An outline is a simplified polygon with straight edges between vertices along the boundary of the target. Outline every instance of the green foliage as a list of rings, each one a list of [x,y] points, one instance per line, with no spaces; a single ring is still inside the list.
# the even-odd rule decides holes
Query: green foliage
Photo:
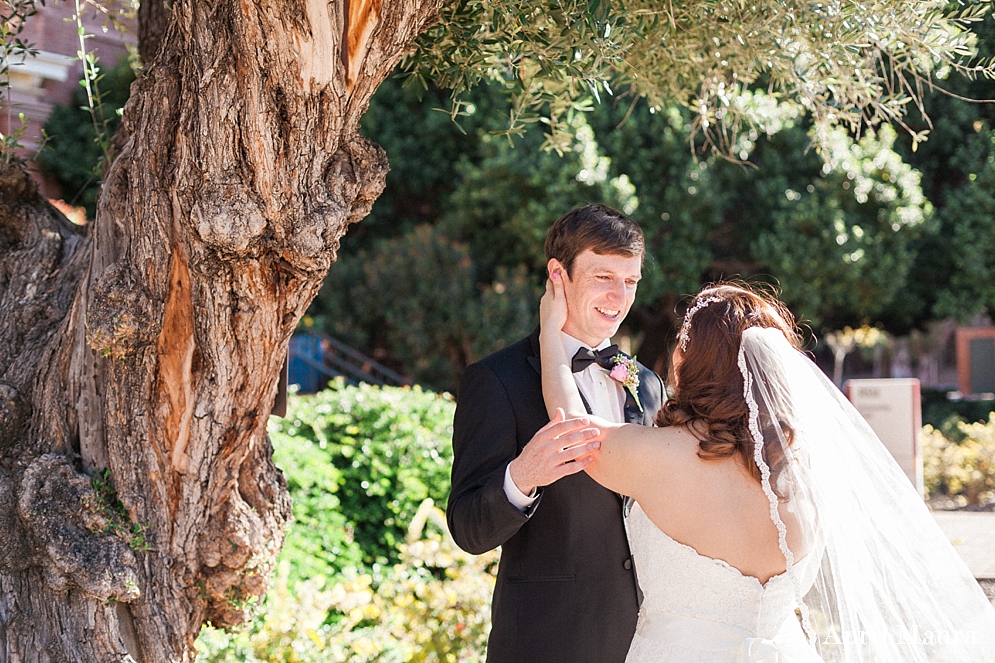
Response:
[[[926,96],[924,106],[933,124],[912,111],[908,123],[915,131],[931,129],[929,140],[914,150],[905,140],[896,145],[907,162],[922,173],[923,190],[936,209],[933,225],[912,244],[916,258],[906,288],[880,319],[891,330],[901,335],[913,327],[922,327],[928,320],[951,315],[963,320],[969,319],[986,307],[991,313],[993,304],[991,284],[995,275],[995,253],[991,248],[991,239],[995,232],[990,196],[995,116],[995,103],[972,103],[970,99],[995,99],[995,81],[986,78],[975,80],[953,76],[936,82],[939,88]],[[995,18],[990,15],[972,27],[978,36],[979,54],[984,57],[995,55]]]
[[[293,503],[293,524],[288,532],[281,555],[289,571],[289,582],[295,583],[305,579],[336,575],[344,568],[360,564],[363,553],[353,538],[351,523],[341,511],[338,490],[342,475],[331,462],[327,441],[323,446],[316,435],[312,434],[309,424],[299,423],[302,413],[306,418],[317,406],[306,401],[317,397],[290,398],[287,418],[282,420],[270,419],[270,435],[274,450],[274,462],[284,472]],[[329,412],[335,406],[327,405]]]
[[[463,160],[476,160],[480,141],[478,133],[498,127],[505,101],[489,87],[481,87],[468,96],[462,115],[454,122],[445,107],[449,106],[448,94],[434,87],[424,91],[403,85],[396,75],[380,85],[361,121],[362,132],[384,147],[388,154],[391,166],[385,191],[375,203],[370,215],[348,233],[343,242],[347,251],[368,248],[378,239],[397,236],[409,231],[416,225],[434,221],[439,202],[450,193],[458,180],[457,170]]]
[[[540,121],[540,111],[549,127],[566,129],[575,111],[588,106],[587,96],[598,94],[614,65],[621,65],[625,43],[617,39],[622,20],[614,5],[600,0],[535,1],[531,0],[506,0],[502,2],[466,1],[445,4],[440,13],[440,21],[418,40],[418,49],[409,56],[404,67],[424,87],[428,78],[442,87],[453,90],[455,98],[485,80],[500,82],[511,99],[508,133],[523,134],[528,126]],[[570,141],[568,130],[547,134],[548,146],[564,149]]]
[[[287,417],[270,424],[277,465],[286,468],[295,502],[294,517],[303,526],[295,527],[288,539],[285,553],[309,575],[318,572],[332,574],[359,561],[369,567],[397,562],[399,545],[420,504],[428,497],[440,503],[448,497],[451,459],[451,429],[454,406],[451,398],[412,388],[375,387],[370,385],[347,386],[337,381],[330,390],[292,400]]]
[[[295,515],[272,585],[253,622],[233,634],[206,626],[196,644],[200,663],[307,662],[394,663],[483,661],[489,625],[489,606],[495,580],[498,552],[472,556],[458,549],[447,530],[444,513],[433,505],[446,499],[450,485],[452,402],[449,398],[410,388],[348,387],[338,382],[330,390],[311,396],[291,396],[287,417],[269,424],[276,464],[286,473]]]
[[[777,0],[660,3],[653,0],[627,0],[611,3],[600,0],[465,0],[444,5],[438,23],[418,41],[418,48],[403,65],[420,84],[429,78],[459,94],[484,79],[501,81],[512,100],[509,131],[514,133],[541,119],[551,127],[545,145],[561,151],[568,145],[571,116],[604,93],[611,94],[609,83],[631,89],[659,109],[678,102],[692,111],[692,131],[704,134],[706,142],[725,154],[736,155],[739,130],[762,128],[772,106],[790,106],[808,113],[819,130],[814,137],[819,145],[831,126],[842,125],[853,130],[903,117],[910,102],[922,97],[918,82],[938,69],[990,74],[986,61],[979,67],[968,66],[974,38],[967,28],[989,9],[988,3],[907,2],[903,0],[829,3],[787,3]],[[760,95],[750,89],[753,84],[770,92]]]
[[[995,412],[991,412],[987,422],[969,423],[961,422],[956,425],[961,438],[958,442],[928,425],[924,427],[921,436],[924,459],[924,481],[927,492],[932,495],[963,496],[969,504],[976,504],[988,500],[995,492]]]
[[[274,585],[270,590],[258,619],[246,630],[231,634],[206,626],[196,644],[199,663],[250,663],[262,662],[327,663],[450,663],[483,661],[490,621],[490,600],[495,580],[497,552],[476,556],[460,551],[446,531],[444,514],[427,500],[420,508],[408,532],[407,542],[399,545],[399,562],[391,567],[375,589],[372,576],[349,570],[334,582],[319,577],[290,586],[288,563],[281,562]],[[424,531],[426,517],[434,523],[436,531]],[[342,617],[330,622],[323,617],[330,612]]]
[[[493,150],[509,151],[508,145],[491,137],[496,108],[506,105],[498,91],[490,87],[477,88],[457,124],[437,108],[445,104],[444,94],[433,88],[419,101],[411,88],[402,88],[398,79],[389,79],[380,87],[363,121],[364,132],[387,149],[392,166],[386,191],[376,203],[370,216],[344,239],[341,253],[309,313],[319,327],[373,356],[410,374],[420,383],[442,390],[454,390],[462,367],[529,332],[534,324],[539,287],[518,263],[505,259],[506,266],[475,256],[467,238],[425,224],[437,221],[457,189],[463,187],[464,172],[471,171]],[[470,225],[477,219],[465,219],[463,225]]]
[[[523,269],[499,269],[490,282],[479,284],[476,267],[466,246],[452,241],[432,226],[420,226],[400,238],[380,241],[371,250],[343,258],[331,270],[322,290],[311,309],[315,323],[337,337],[373,353],[369,346],[389,347],[393,363],[423,384],[443,389],[453,389],[465,365],[528,333],[534,324],[538,295]]]
[[[922,400],[922,418],[923,424],[928,424],[939,430],[949,437],[959,441],[960,437],[956,437],[956,424],[963,421],[970,423],[986,421],[991,411],[995,411],[995,401],[985,400],[949,400],[945,391],[923,389],[921,394]]]
[[[86,90],[82,87],[75,92],[72,106],[55,106],[45,125],[45,132],[51,138],[37,160],[42,172],[60,184],[68,203],[85,207],[88,218],[94,218],[106,145],[110,141],[120,119],[118,113],[127,101],[131,84],[136,78],[130,62],[124,62],[96,77],[99,88],[98,100],[102,109],[101,132],[98,134],[91,116]]]
[[[896,134],[887,124],[876,134],[869,132],[856,143],[840,130],[826,137],[825,165],[804,154],[804,138],[799,131],[787,130],[776,135],[755,159],[760,171],[735,189],[749,197],[741,208],[750,216],[738,220],[736,233],[748,247],[755,273],[775,275],[781,286],[784,300],[798,316],[818,326],[838,327],[878,316],[904,288],[915,256],[912,245],[932,211],[921,190],[919,174],[911,169],[892,148]]]
[[[951,267],[945,287],[937,293],[933,313],[938,317],[954,316],[964,320],[984,311],[995,312],[995,131],[984,131],[987,145],[980,141],[972,141],[954,156],[961,169],[968,172],[967,181],[952,195],[948,197],[940,215],[942,227],[950,229],[950,234],[943,238],[943,243],[951,249],[948,259]]]
[[[249,625],[235,632],[229,632],[206,625],[195,643],[198,663],[233,663],[321,661],[320,654],[323,643],[318,634],[329,611],[335,605],[326,586],[326,577],[319,576],[295,583],[290,582],[292,564],[284,558],[279,564],[274,578],[261,609]]]
[[[862,324],[897,308],[906,288],[920,237],[935,228],[918,176],[892,149],[896,134],[888,126],[855,142],[840,130],[825,134],[823,158],[810,150],[812,128],[791,114],[769,113],[768,136],[755,131],[739,137],[739,156],[754,163],[748,167],[714,157],[699,159],[693,154],[693,114],[674,105],[659,111],[635,99],[615,99],[573,119],[573,142],[560,155],[540,150],[546,134],[534,126],[523,132],[514,147],[483,124],[466,136],[427,121],[428,132],[400,139],[396,126],[411,126],[406,117],[437,119],[440,113],[425,109],[432,101],[380,108],[402,98],[396,89],[370,106],[380,123],[367,128],[370,137],[398,149],[395,170],[413,174],[420,166],[436,197],[423,199],[417,229],[409,206],[408,178],[389,180],[376,238],[354,249],[347,239],[310,314],[325,330],[434,388],[453,390],[464,366],[526,334],[533,326],[544,274],[543,238],[552,222],[565,211],[591,201],[605,202],[629,212],[646,233],[648,256],[628,332],[644,333],[657,347],[639,348],[640,356],[652,362],[656,352],[665,357],[680,296],[696,291],[705,281],[734,276],[780,282],[784,297],[796,313],[818,328]],[[416,155],[464,150],[458,165],[450,170]],[[500,109],[500,89],[478,88],[474,103]]]
[[[682,297],[713,279],[734,276],[778,283],[792,310],[816,329],[873,324],[900,335],[942,314],[965,318],[992,306],[995,260],[990,164],[995,106],[971,104],[938,93],[926,95],[927,108],[938,121],[929,143],[897,137],[891,126],[851,137],[811,109],[768,93],[733,91],[735,80],[716,77],[703,109],[674,95],[655,103],[644,87],[626,90],[625,79],[608,61],[619,54],[661,64],[654,75],[691,84],[702,71],[717,71],[713,46],[741,78],[779,85],[758,47],[776,26],[792,23],[773,48],[775,69],[810,61],[807,29],[823,24],[822,5],[794,6],[787,17],[781,4],[688,3],[661,11],[659,26],[651,14],[625,13],[603,2],[577,7],[467,2],[446,6],[444,20],[409,63],[419,72],[435,71],[441,84],[457,87],[497,78],[498,83],[479,86],[453,106],[437,88],[428,88],[421,102],[389,80],[371,104],[367,134],[385,146],[394,169],[368,232],[361,224],[355,245],[349,237],[313,312],[331,333],[432,387],[454,389],[461,367],[528,331],[543,276],[542,238],[553,219],[577,204],[598,200],[627,210],[646,232],[648,256],[628,331],[649,340],[638,352],[648,362],[666,354]],[[566,90],[599,58],[610,74],[585,78],[581,87],[601,98],[582,115],[569,93],[558,101],[562,112],[544,126],[520,120],[514,149],[493,134],[496,113],[548,112],[543,102],[525,109],[517,104],[531,94]],[[910,4],[881,20],[882,3],[871,4],[852,20],[856,5],[839,5],[839,29],[855,40],[879,19],[898,29],[886,38],[875,32],[869,50],[851,49],[851,65],[908,28]],[[521,289],[497,315],[487,318],[479,308],[481,295],[510,276],[534,285],[535,295]],[[995,82],[949,75],[934,62],[935,81],[971,98],[995,98]],[[700,134],[703,118],[715,121],[723,103],[728,113],[750,118],[739,132]],[[995,55],[995,20],[973,21],[982,58]],[[566,27],[578,31],[578,48],[565,71],[549,49],[566,49]],[[625,44],[631,29],[664,35],[669,48]],[[812,64],[808,69],[786,72],[821,87],[816,79],[837,65]],[[722,140],[721,153],[751,165],[697,156],[710,140]],[[379,287],[393,275],[419,279],[420,286],[401,285],[397,298]],[[924,40],[961,38],[930,32],[940,25],[921,15]],[[501,330],[503,311],[525,310],[517,327]],[[906,124],[917,137],[930,126],[915,110]],[[467,133],[439,120],[448,105]],[[743,25],[763,28],[739,44]],[[560,156],[541,152],[553,140]],[[474,322],[489,321],[486,336]],[[980,12],[977,2],[964,11]]]

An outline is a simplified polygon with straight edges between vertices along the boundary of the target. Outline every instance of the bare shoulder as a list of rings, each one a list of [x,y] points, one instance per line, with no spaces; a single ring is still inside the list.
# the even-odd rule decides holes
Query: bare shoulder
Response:
[[[698,441],[685,427],[650,427],[631,424],[616,426],[606,437],[606,448],[617,448],[619,452],[641,456],[674,455],[683,456],[692,448],[697,449]]]
[[[601,452],[586,470],[594,479],[606,487],[631,496],[647,475],[664,478],[673,473],[681,474],[689,463],[696,460],[698,440],[684,428],[670,427],[662,428],[625,424],[608,427],[603,431]]]

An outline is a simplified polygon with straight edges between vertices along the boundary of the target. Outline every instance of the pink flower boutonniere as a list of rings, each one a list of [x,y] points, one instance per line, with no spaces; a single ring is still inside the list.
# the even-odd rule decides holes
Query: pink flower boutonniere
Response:
[[[614,365],[610,372],[610,377],[623,385],[623,386],[632,397],[641,413],[643,408],[639,399],[638,392],[639,380],[638,367],[635,358],[630,357],[623,353],[619,352],[610,359]]]

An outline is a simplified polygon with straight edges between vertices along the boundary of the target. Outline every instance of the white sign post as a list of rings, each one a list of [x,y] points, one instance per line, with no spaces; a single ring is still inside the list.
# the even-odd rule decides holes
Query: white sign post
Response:
[[[920,493],[924,494],[923,479],[923,463],[920,443],[921,415],[920,384],[918,379],[912,378],[892,379],[852,379],[847,381],[846,390],[848,398],[878,436]]]

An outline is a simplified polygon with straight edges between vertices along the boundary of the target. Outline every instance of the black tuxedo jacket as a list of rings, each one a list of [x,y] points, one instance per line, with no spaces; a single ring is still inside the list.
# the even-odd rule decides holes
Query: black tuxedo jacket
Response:
[[[528,337],[468,367],[461,382],[454,422],[452,488],[447,509],[448,525],[459,547],[476,555],[503,546],[492,606],[492,624],[487,657],[488,663],[623,663],[635,629],[638,607],[637,592],[622,517],[622,497],[596,483],[584,472],[570,475],[542,489],[540,498],[525,515],[508,501],[503,488],[506,466],[549,420],[542,397],[538,329]],[[663,386],[659,376],[640,365],[639,397],[645,410],[641,413],[630,396],[625,405],[625,420],[650,426],[662,400]]]

